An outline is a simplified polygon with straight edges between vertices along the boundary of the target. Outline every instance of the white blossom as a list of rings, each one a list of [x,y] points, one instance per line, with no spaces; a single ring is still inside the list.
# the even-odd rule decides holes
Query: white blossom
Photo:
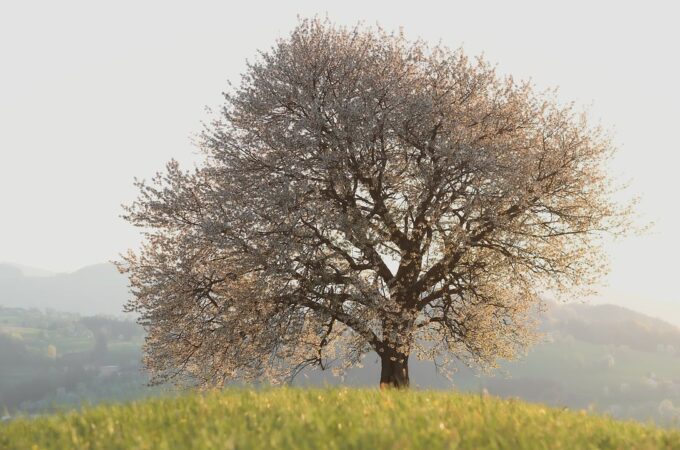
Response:
[[[292,33],[249,65],[240,85],[225,94],[225,106],[205,128],[200,144],[206,160],[194,171],[182,171],[174,160],[151,183],[139,182],[140,198],[127,208],[126,219],[146,230],[145,244],[139,253],[129,253],[119,265],[129,275],[134,297],[127,307],[138,312],[149,333],[146,345],[146,362],[158,381],[175,378],[212,386],[235,378],[284,380],[306,365],[350,367],[371,349],[383,357],[382,384],[408,386],[407,356],[414,354],[447,365],[450,355],[471,364],[493,366],[498,358],[512,358],[532,340],[534,323],[530,318],[543,289],[567,291],[595,280],[603,267],[597,244],[600,230],[620,230],[627,213],[609,201],[611,191],[602,165],[612,150],[608,140],[570,107],[559,106],[549,94],[535,94],[530,84],[500,77],[486,61],[377,29],[337,27],[327,21],[303,20]]]

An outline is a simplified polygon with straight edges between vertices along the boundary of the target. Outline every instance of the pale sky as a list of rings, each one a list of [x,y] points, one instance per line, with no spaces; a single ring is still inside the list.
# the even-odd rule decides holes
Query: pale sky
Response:
[[[678,145],[674,137],[680,117],[680,79],[678,10],[672,2],[645,1],[633,6],[618,2],[531,2],[323,1],[235,2],[184,2],[181,6],[163,2],[25,1],[4,0],[0,5],[0,260],[60,271],[72,271],[86,265],[110,260],[140,241],[136,230],[119,218],[121,204],[134,199],[133,177],[149,178],[172,157],[189,166],[199,159],[189,139],[207,116],[203,107],[219,105],[228,80],[237,81],[246,60],[294,27],[298,16],[327,15],[336,22],[350,25],[360,20],[389,29],[403,28],[407,36],[461,46],[471,55],[483,53],[501,72],[532,79],[539,88],[560,86],[560,99],[589,107],[593,118],[612,130],[619,153],[611,168],[614,177],[630,181],[629,193],[641,195],[640,220],[656,224],[646,236],[629,238],[609,246],[612,270],[606,281],[609,285],[596,300],[616,303],[680,324],[680,305],[676,291],[676,255],[680,254],[680,214],[677,207]]]

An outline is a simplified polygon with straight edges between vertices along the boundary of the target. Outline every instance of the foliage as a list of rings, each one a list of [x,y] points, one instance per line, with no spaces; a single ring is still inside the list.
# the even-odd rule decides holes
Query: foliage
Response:
[[[437,393],[425,391],[388,391],[344,389],[292,389],[280,388],[257,391],[232,389],[226,391],[168,399],[155,399],[123,405],[100,406],[77,413],[63,414],[35,419],[18,419],[0,427],[0,447],[8,449],[118,449],[293,448],[298,449],[401,448],[518,449],[674,449],[680,447],[680,431],[672,431],[576,412],[481,396]]]
[[[604,135],[570,107],[558,105],[551,96],[534,92],[530,84],[498,76],[486,61],[377,29],[343,28],[318,20],[306,20],[248,67],[240,86],[225,94],[226,104],[205,131],[200,143],[206,161],[194,171],[184,172],[174,161],[149,184],[140,181],[140,198],[127,208],[127,219],[146,230],[146,242],[139,255],[131,252],[119,266],[129,274],[134,296],[128,308],[138,312],[149,333],[145,360],[159,382],[170,378],[216,386],[234,378],[282,380],[306,365],[324,366],[336,359],[351,367],[371,350],[382,358],[381,384],[408,386],[408,357],[414,354],[445,366],[452,355],[470,364],[494,366],[498,358],[512,358],[533,339],[531,314],[542,288],[567,291],[596,279],[603,267],[597,247],[598,232],[620,230],[627,213],[612,203],[604,163],[613,149]]]

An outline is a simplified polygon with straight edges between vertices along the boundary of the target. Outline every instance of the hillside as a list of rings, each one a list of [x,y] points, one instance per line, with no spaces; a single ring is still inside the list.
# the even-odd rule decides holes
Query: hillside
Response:
[[[517,401],[470,395],[426,391],[392,392],[358,389],[288,389],[282,388],[257,391],[232,389],[227,391],[141,401],[123,405],[95,407],[80,413],[63,414],[35,419],[19,419],[0,426],[0,449],[52,449],[75,448],[101,449],[146,448],[199,449],[210,448],[233,449],[261,448],[330,449],[348,448],[375,449],[387,448],[528,449],[544,448],[653,449],[672,449],[680,447],[680,431],[671,431],[629,422],[618,422],[608,418]]]
[[[623,308],[607,305],[568,304],[552,306],[543,318],[544,342],[530,349],[526,356],[517,361],[502,362],[498,371],[483,375],[461,366],[452,381],[438,374],[431,363],[411,358],[411,379],[414,386],[423,389],[459,390],[478,393],[484,391],[503,397],[518,397],[528,401],[575,409],[588,409],[623,419],[651,420],[663,425],[677,425],[680,421],[680,358],[676,350],[680,348],[680,330],[666,323]],[[0,410],[14,414],[20,411],[31,414],[75,407],[82,403],[126,400],[157,394],[159,389],[146,387],[148,378],[141,370],[141,346],[144,331],[127,321],[110,318],[90,318],[68,313],[0,307]],[[331,371],[306,371],[295,379],[295,386],[343,385],[357,387],[375,387],[379,371],[376,354],[367,354],[362,368],[352,369],[342,377],[334,377]],[[100,329],[105,331],[106,347],[103,343]]]
[[[102,314],[121,315],[124,304],[128,296],[127,279],[111,264],[106,263],[88,266],[74,272],[49,275],[38,270],[11,264],[0,264],[0,306],[11,307],[50,309],[84,315]]]
[[[144,335],[143,329],[130,320],[123,320],[107,317],[83,317],[69,313],[0,307],[0,416],[21,411],[29,414],[42,413],[59,409],[78,407],[82,402],[91,403],[138,398],[156,393],[158,389],[147,388],[148,378],[141,370],[141,347]]]
[[[451,381],[437,373],[431,363],[411,357],[410,366],[411,381],[417,387],[429,389],[454,389],[478,393],[484,390],[501,397],[517,397],[528,401],[579,409],[585,408],[608,414],[621,419],[652,420],[663,425],[678,425],[680,419],[680,330],[666,322],[614,305],[575,304],[550,304],[548,310],[542,317],[540,328],[543,333],[542,342],[530,348],[526,355],[514,361],[500,361],[500,368],[490,373],[481,373],[461,365]],[[375,354],[369,354],[364,359],[362,368],[352,369],[341,378],[335,378],[324,372],[307,371],[295,381],[299,385],[322,385],[327,383],[357,386],[373,386],[379,369],[379,360]]]
[[[461,366],[452,381],[438,374],[431,363],[411,358],[411,382],[419,388],[480,392],[484,390],[501,397],[518,397],[524,400],[577,409],[587,408],[623,419],[652,420],[662,425],[680,424],[680,329],[670,324],[618,306],[572,303],[568,304],[551,304],[541,319],[542,342],[531,348],[526,356],[516,361],[502,361],[498,370],[486,375]],[[110,335],[108,352],[98,351],[95,333],[82,321],[86,315],[119,313],[127,296],[126,280],[111,264],[93,265],[69,274],[51,274],[20,266],[0,264],[0,411],[35,413],[76,406],[81,403],[132,399],[157,393],[145,385],[149,378],[141,372],[141,347],[143,332],[139,328],[134,339]],[[361,368],[353,369],[341,377],[334,377],[330,371],[305,371],[294,381],[297,386],[344,385],[358,387],[375,387],[379,366],[376,354],[367,354]],[[48,357],[49,346],[54,347],[55,355]],[[114,321],[107,325],[130,327]]]

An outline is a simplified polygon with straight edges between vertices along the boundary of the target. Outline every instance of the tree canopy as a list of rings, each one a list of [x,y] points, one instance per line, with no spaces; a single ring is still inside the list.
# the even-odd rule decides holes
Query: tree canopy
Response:
[[[602,231],[619,231],[627,212],[613,203],[604,163],[613,150],[605,135],[570,106],[561,106],[550,93],[536,93],[530,83],[499,76],[485,60],[374,28],[337,26],[325,20],[303,20],[290,34],[249,64],[240,84],[224,94],[225,104],[205,127],[199,145],[206,158],[199,167],[185,172],[173,161],[149,183],[139,182],[140,198],[126,208],[126,219],[146,230],[142,250],[129,253],[118,266],[129,275],[134,296],[129,305],[147,329],[146,362],[158,381],[176,378],[206,385],[217,385],[236,378],[283,380],[309,365],[342,369],[358,363],[366,352],[375,351],[382,359],[381,385],[408,386],[408,356],[415,355],[445,365],[452,359],[492,367],[499,358],[511,358],[533,340],[533,314],[542,290],[565,291],[592,283],[605,267],[597,243]]]

